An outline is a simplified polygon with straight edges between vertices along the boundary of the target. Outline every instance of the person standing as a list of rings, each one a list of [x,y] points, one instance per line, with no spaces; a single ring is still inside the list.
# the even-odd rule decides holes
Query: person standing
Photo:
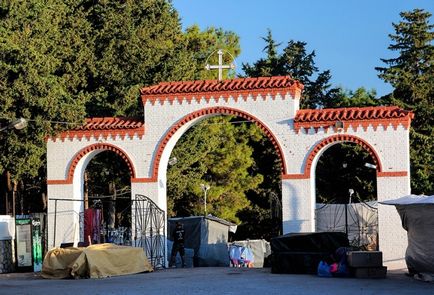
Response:
[[[182,224],[178,221],[177,220],[175,228],[173,232],[173,244],[171,254],[171,258],[169,263],[169,267],[175,266],[176,256],[179,251],[181,257],[182,263],[182,267],[185,267],[185,251],[184,247],[185,231]]]

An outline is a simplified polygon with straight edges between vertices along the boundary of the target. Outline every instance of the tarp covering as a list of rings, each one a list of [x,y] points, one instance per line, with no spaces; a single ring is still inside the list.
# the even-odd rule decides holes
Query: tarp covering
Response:
[[[253,267],[256,268],[262,268],[264,265],[264,259],[270,255],[271,253],[270,245],[268,241],[261,239],[257,239],[259,240],[251,240],[235,241],[229,245],[241,246],[242,247],[247,247],[251,249],[253,254]]]
[[[408,195],[396,199],[383,201],[379,202],[382,204],[389,205],[406,205],[425,204],[434,204],[434,195],[430,196],[420,195]]]
[[[85,248],[76,248],[72,247],[63,249],[61,248],[55,248],[49,251],[45,256],[42,268],[42,276],[45,278],[66,278],[72,276],[76,278],[100,278],[144,272],[153,270],[152,267],[146,257],[142,248],[115,245],[107,244],[98,244],[89,246]]]
[[[395,205],[401,219],[403,228],[407,231],[408,241],[408,245],[405,257],[407,267],[410,273],[420,273],[425,272],[434,273],[434,196],[426,196],[408,195],[398,199],[379,202],[382,204],[391,205]]]
[[[320,232],[316,233],[291,233],[277,237],[271,239],[271,248],[272,252],[289,252],[287,251],[296,252],[323,252],[334,253],[335,250],[340,247],[348,247],[349,245],[348,239],[345,233],[339,232]]]
[[[44,259],[42,269],[42,277],[46,278],[59,279],[71,277],[71,271],[75,261],[80,256],[84,249],[82,248],[69,247],[71,248],[54,248],[47,252]]]
[[[219,219],[201,216],[191,216],[193,217],[175,218],[168,219],[169,240],[173,240],[172,233],[176,222],[179,221],[183,225],[185,232],[185,248],[190,248],[194,250],[194,255],[193,262],[195,267],[202,266],[229,266],[228,249],[227,243],[228,241],[228,232],[232,224],[226,221]]]
[[[320,261],[329,257],[337,248],[349,246],[349,242],[345,233],[337,232],[321,232],[319,233],[291,233],[277,237],[271,239],[271,246],[272,254],[271,258],[272,270],[271,268],[272,273],[283,273],[312,274],[316,273],[317,267]]]

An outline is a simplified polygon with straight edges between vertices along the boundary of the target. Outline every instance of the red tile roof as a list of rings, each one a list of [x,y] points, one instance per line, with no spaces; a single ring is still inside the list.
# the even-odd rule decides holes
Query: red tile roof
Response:
[[[199,96],[212,96],[217,97],[238,94],[255,94],[259,93],[264,94],[270,93],[275,94],[275,90],[280,90],[281,95],[285,95],[282,90],[285,89],[293,95],[296,93],[300,93],[304,87],[300,82],[295,80],[288,76],[277,76],[273,77],[245,78],[238,78],[219,81],[220,80],[206,80],[190,81],[168,82],[163,82],[153,86],[145,87],[140,90],[143,103],[149,100],[153,103],[157,100],[163,101],[168,98],[170,102],[176,99],[181,100],[186,98],[191,100],[192,94]]]
[[[74,128],[70,130],[64,131],[57,136],[63,140],[66,138],[71,138],[75,137],[80,138],[86,137],[87,138],[94,137],[98,138],[98,137],[102,136],[106,138],[110,136],[114,137],[118,135],[124,138],[126,135],[133,136],[136,134],[138,136],[144,136],[144,124],[143,119],[134,118],[118,117],[107,117],[99,118],[87,118],[84,124],[80,126]]]
[[[362,125],[365,129],[369,125],[373,125],[374,129],[380,125],[386,127],[390,124],[396,128],[401,123],[406,129],[415,115],[410,111],[404,110],[395,106],[382,106],[380,107],[357,107],[349,108],[321,109],[317,110],[305,109],[297,111],[294,121],[294,127],[297,131],[301,128],[315,128],[324,127],[322,128],[332,127],[338,121],[345,122],[344,129],[348,128],[348,125],[352,125],[355,129],[358,125]]]
[[[100,118],[97,117],[93,118],[87,118],[84,125],[74,128],[74,130],[104,130],[111,129],[109,130],[117,129],[115,130],[136,129],[144,126],[143,119],[136,118],[116,117],[104,117]]]

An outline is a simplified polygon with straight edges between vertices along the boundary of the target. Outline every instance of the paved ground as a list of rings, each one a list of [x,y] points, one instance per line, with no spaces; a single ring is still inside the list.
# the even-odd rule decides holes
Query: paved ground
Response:
[[[303,275],[271,274],[270,268],[258,269],[212,267],[206,268],[167,269],[156,271],[152,273],[146,273],[102,279],[60,280],[49,280],[41,278],[39,274],[29,273],[20,274],[16,273],[8,274],[0,274],[0,294],[29,294],[33,295],[42,294],[59,294],[63,295],[74,294],[201,294],[263,294],[267,295],[278,294],[331,294],[335,295],[344,294],[354,295],[359,294],[434,294],[434,283],[427,283],[415,280],[406,276],[402,270],[389,271],[386,279],[325,278],[321,278],[313,275]]]

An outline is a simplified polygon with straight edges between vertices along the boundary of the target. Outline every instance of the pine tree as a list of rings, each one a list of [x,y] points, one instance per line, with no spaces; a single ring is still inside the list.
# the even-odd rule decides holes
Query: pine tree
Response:
[[[210,185],[207,198],[207,213],[235,222],[239,221],[235,214],[240,210],[248,206],[249,202],[246,196],[246,192],[256,188],[263,181],[263,176],[257,173],[251,173],[251,167],[255,164],[252,156],[253,150],[248,144],[249,140],[259,140],[261,136],[259,128],[252,124],[232,124],[229,116],[219,116],[207,120],[192,128],[182,137],[173,150],[171,157],[177,159],[177,163],[169,167],[167,175],[168,183],[168,214],[174,216],[204,215],[203,200],[204,194],[200,186],[201,182]]]
[[[331,74],[329,70],[319,72],[319,70],[315,65],[315,51],[307,52],[306,48],[307,43],[299,41],[290,40],[280,55],[277,51],[278,45],[273,38],[270,29],[267,35],[263,40],[267,43],[264,49],[267,55],[266,58],[261,58],[252,65],[248,64],[243,64],[243,69],[246,75],[250,77],[273,76],[277,76],[288,75],[297,80],[303,83],[305,87],[302,95],[301,108],[321,108],[329,104],[329,101],[334,101],[339,94],[339,88],[332,88],[330,82],[331,78]]]
[[[392,93],[382,99],[387,103],[398,105],[415,113],[410,132],[411,182],[413,194],[434,194],[434,160],[432,151],[434,150],[434,47],[433,43],[434,37],[433,25],[429,21],[431,14],[421,9],[416,9],[412,11],[399,13],[403,21],[393,25],[395,33],[389,35],[393,43],[388,48],[399,55],[395,58],[381,60],[388,66],[375,68],[379,71],[379,77],[392,85],[394,89]]]
[[[27,128],[17,131],[0,132],[0,172],[8,171],[15,182],[25,175],[36,176],[45,162],[45,137],[66,126],[62,124],[51,124],[50,121],[71,122],[81,122],[85,115],[84,104],[89,97],[85,90],[86,84],[85,73],[93,68],[91,52],[86,42],[90,34],[90,26],[82,19],[83,12],[79,7],[56,0],[31,0],[27,1],[2,1],[0,5],[0,119],[2,125],[22,116],[29,121]]]
[[[204,59],[198,57],[209,55],[209,50],[222,46],[235,57],[239,54],[239,38],[232,32],[211,28],[201,32],[196,30],[197,36],[190,35],[192,29],[182,32],[178,14],[169,0],[106,0],[102,1],[84,0],[38,0],[18,1],[6,0],[0,2],[0,126],[4,126],[13,120],[22,117],[30,121],[25,130],[9,130],[0,134],[0,174],[8,172],[13,182],[17,183],[20,179],[36,177],[41,186],[45,186],[45,137],[80,124],[85,117],[102,116],[142,116],[142,108],[139,103],[139,87],[150,85],[163,81],[186,80],[212,76],[204,70]],[[200,43],[198,47],[194,47],[195,42]]]

